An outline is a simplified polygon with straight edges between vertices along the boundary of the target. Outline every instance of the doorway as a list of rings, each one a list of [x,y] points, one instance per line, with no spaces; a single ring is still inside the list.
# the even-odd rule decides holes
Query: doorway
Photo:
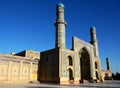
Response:
[[[92,79],[91,78],[90,69],[90,58],[88,53],[86,49],[84,47],[80,52],[80,57],[81,55],[80,60],[81,67],[80,65],[81,69],[81,79],[88,80]]]
[[[71,68],[68,69],[69,73],[69,80],[74,80],[73,76],[73,72]]]

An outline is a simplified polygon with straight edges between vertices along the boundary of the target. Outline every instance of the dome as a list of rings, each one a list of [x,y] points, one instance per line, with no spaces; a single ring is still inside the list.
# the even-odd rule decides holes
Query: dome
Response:
[[[96,32],[96,28],[93,26],[90,28],[91,32]]]
[[[57,7],[63,7],[65,6],[61,3],[57,4]]]

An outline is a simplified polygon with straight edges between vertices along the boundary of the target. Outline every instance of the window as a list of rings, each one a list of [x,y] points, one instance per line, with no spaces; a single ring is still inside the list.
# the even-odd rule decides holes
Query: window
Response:
[[[69,62],[69,66],[72,66],[73,65],[72,58],[71,56],[68,56]]]
[[[95,69],[98,69],[97,64],[97,62],[95,62]]]

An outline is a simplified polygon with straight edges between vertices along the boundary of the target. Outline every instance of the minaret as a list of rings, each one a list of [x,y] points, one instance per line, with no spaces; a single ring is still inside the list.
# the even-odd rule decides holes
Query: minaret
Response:
[[[106,58],[106,60],[107,70],[110,70],[111,72],[110,62],[109,58]]]
[[[66,23],[64,17],[64,5],[61,3],[59,3],[56,7],[56,16],[57,16],[55,24],[56,30],[56,40],[55,47],[58,48],[65,48],[66,47],[65,38],[65,31]]]
[[[95,57],[99,57],[98,46],[98,42],[96,36],[96,28],[95,27],[91,27],[90,29],[91,39],[91,43],[94,47],[94,53]]]

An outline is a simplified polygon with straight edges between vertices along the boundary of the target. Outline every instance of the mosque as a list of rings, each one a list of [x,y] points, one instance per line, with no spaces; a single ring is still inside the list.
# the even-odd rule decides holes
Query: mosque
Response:
[[[96,35],[96,28],[94,27],[90,27],[90,34],[91,38],[90,43],[76,37],[72,37],[72,49],[67,49],[66,46],[66,35],[65,35],[67,23],[64,18],[64,6],[62,3],[58,3],[56,7],[56,19],[55,23],[56,33],[55,48],[41,52],[34,51],[30,50],[26,50],[18,53],[11,53],[11,55],[5,54],[0,54],[0,82],[23,82],[38,81],[41,83],[57,83],[62,84],[77,83],[75,84],[89,82],[92,80],[97,81],[95,82],[100,82],[104,81],[105,76],[111,77],[111,73],[112,73],[110,66],[109,59],[107,59],[107,67],[108,69],[103,71],[101,66],[101,62],[99,57],[98,42]]]

